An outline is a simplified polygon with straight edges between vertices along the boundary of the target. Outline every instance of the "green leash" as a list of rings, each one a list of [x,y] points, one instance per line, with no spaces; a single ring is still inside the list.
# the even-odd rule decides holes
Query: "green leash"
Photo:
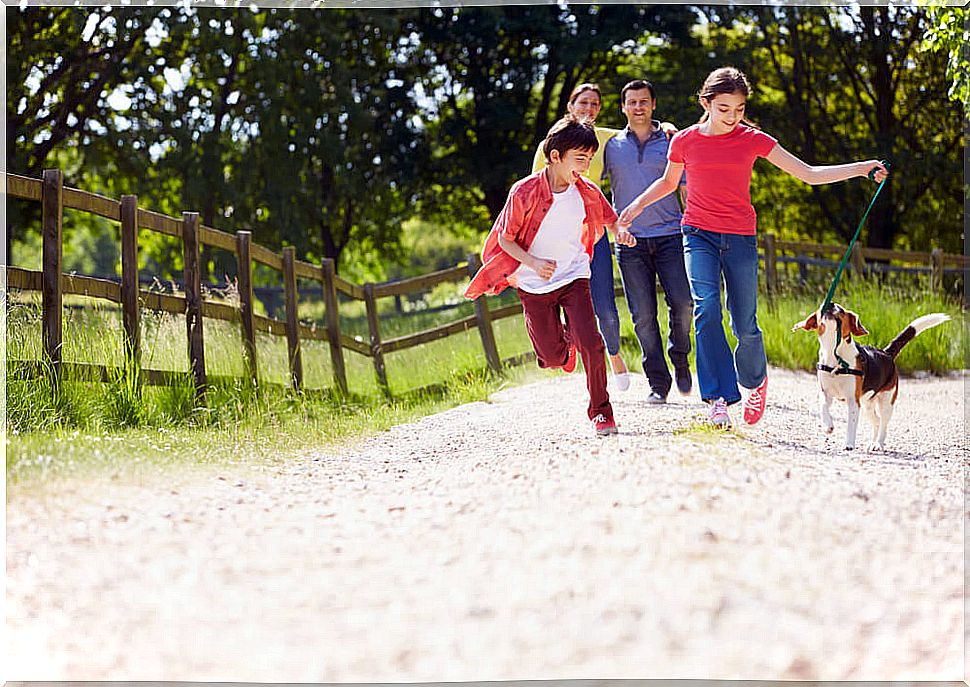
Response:
[[[841,278],[842,274],[863,226],[880,192],[888,179],[888,175],[879,185],[872,198],[842,259],[819,312],[824,313],[831,305],[834,292]],[[840,368],[845,371],[850,368],[849,364],[837,354],[838,342],[842,339],[841,326],[841,321],[837,319],[837,331],[836,348],[833,352]],[[872,182],[877,168],[873,168],[867,175]],[[881,163],[888,171],[890,164],[882,159]]]
[[[866,219],[883,187],[888,179],[888,175],[879,185],[872,198],[842,259],[820,310],[823,312],[831,305],[833,295],[842,275],[853,248],[860,234]],[[868,174],[869,179],[874,182],[874,175],[878,168],[874,168]],[[884,160],[880,163],[888,170],[891,164]]]

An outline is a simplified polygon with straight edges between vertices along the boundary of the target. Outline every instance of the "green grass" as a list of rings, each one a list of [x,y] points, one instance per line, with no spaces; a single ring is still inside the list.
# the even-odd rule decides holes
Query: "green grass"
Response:
[[[488,395],[505,384],[520,382],[542,373],[521,367],[501,380],[483,375],[467,374],[438,393],[387,401],[320,401],[281,392],[245,402],[228,390],[213,389],[211,404],[217,417],[186,422],[174,418],[172,422],[121,428],[85,422],[53,424],[42,431],[20,432],[12,429],[7,435],[7,487],[88,475],[137,477],[170,469],[182,470],[202,466],[280,462],[304,450],[323,448],[388,429],[458,404],[487,399]]]
[[[939,375],[964,368],[968,350],[965,336],[966,316],[960,305],[926,289],[882,285],[875,281],[844,281],[839,285],[834,301],[857,313],[870,335],[856,338],[860,343],[884,347],[915,318],[933,312],[947,313],[953,320],[922,333],[902,350],[897,360],[899,371],[905,375],[923,371]],[[813,371],[818,355],[818,340],[815,334],[800,330],[791,332],[792,326],[817,309],[823,301],[828,285],[814,289],[786,289],[772,299],[759,293],[758,322],[763,334],[767,358],[770,365],[790,369]],[[641,371],[639,349],[631,322],[622,298],[617,298],[621,314],[621,349],[629,366]],[[662,340],[666,343],[668,328],[665,305],[661,296],[658,307]],[[729,343],[733,349],[737,341],[730,330],[728,311],[724,307],[723,320]],[[689,357],[692,368],[696,348],[691,330],[692,350]]]
[[[345,356],[350,393],[345,398],[333,393],[329,345],[321,342],[303,342],[305,386],[319,390],[296,395],[286,388],[288,363],[285,338],[258,334],[257,353],[262,379],[280,386],[263,385],[258,393],[246,383],[238,323],[204,320],[206,369],[213,378],[205,407],[197,405],[188,371],[184,317],[145,311],[142,318],[143,366],[185,373],[180,383],[170,387],[139,386],[132,370],[122,366],[109,382],[63,381],[55,394],[45,380],[7,380],[7,478],[11,484],[87,472],[125,472],[137,469],[269,460],[365,435],[465,402],[483,400],[503,386],[553,375],[528,365],[495,375],[486,370],[481,342],[476,329],[410,349],[385,355],[391,401],[380,392],[371,359],[347,350]],[[884,346],[916,316],[938,311],[948,313],[954,320],[922,334],[903,351],[898,361],[902,374],[923,370],[938,374],[965,367],[964,314],[959,306],[925,290],[883,286],[873,281],[845,281],[836,293],[836,301],[858,313],[870,334],[861,341]],[[791,332],[791,325],[815,309],[825,295],[822,288],[783,291],[774,298],[761,297],[759,317],[770,365],[810,371],[817,357],[817,338],[808,332]],[[64,360],[109,365],[123,363],[120,312],[95,301],[73,297],[71,302],[85,307],[64,309]],[[8,359],[41,359],[39,297],[20,293],[6,311]],[[382,300],[381,331],[385,339],[411,333],[471,314],[471,303],[443,313],[425,312],[407,317],[397,314],[390,299]],[[504,359],[531,349],[521,315],[493,322],[500,355]],[[623,298],[616,299],[621,316],[621,349],[631,370],[640,371],[640,351]],[[346,318],[347,333],[367,341],[366,322],[354,315]],[[699,425],[677,430],[699,440],[715,438],[708,427]],[[666,307],[660,302],[661,331],[666,340]]]
[[[960,306],[928,290],[883,285],[875,281],[843,281],[835,295],[834,301],[859,315],[860,321],[869,332],[868,336],[854,338],[860,343],[883,348],[913,320],[922,315],[937,312],[947,313],[953,320],[922,333],[905,347],[896,360],[898,369],[905,375],[921,371],[939,374],[964,368],[966,358],[965,315]],[[819,307],[825,294],[823,290],[816,293],[784,293],[770,302],[766,297],[759,308],[759,323],[762,328],[768,360],[773,365],[793,369],[813,370],[818,354],[818,339],[814,332],[791,331],[791,327]]]
[[[741,440],[746,440],[734,427],[716,427],[706,421],[696,420],[686,426],[674,429],[671,434],[688,438],[700,443],[706,444],[720,444],[726,438]]]
[[[211,377],[206,406],[197,404],[188,370],[185,317],[143,311],[141,326],[143,367],[184,373],[178,385],[162,387],[137,385],[133,369],[125,369],[119,312],[96,301],[72,297],[70,303],[84,308],[64,308],[64,361],[120,366],[109,382],[63,380],[55,394],[46,379],[7,380],[7,477],[10,484],[88,473],[120,472],[267,459],[362,436],[463,403],[485,399],[501,387],[552,374],[527,365],[495,375],[487,370],[477,329],[385,356],[392,399],[387,399],[378,387],[372,359],[345,350],[349,395],[334,394],[329,344],[313,341],[302,343],[306,393],[296,394],[286,387],[288,363],[285,337],[257,334],[257,358],[264,383],[257,393],[243,378],[244,368],[238,322],[204,321],[206,368]],[[19,298],[7,308],[7,357],[14,360],[40,359],[41,324],[39,298]],[[501,357],[510,357],[531,349],[521,316],[494,322]],[[381,323],[392,337],[458,318],[453,311],[419,318],[396,317],[385,312]]]

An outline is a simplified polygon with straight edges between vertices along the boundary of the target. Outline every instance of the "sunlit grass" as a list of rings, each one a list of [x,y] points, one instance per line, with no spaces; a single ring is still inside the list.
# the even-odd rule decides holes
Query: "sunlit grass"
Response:
[[[733,426],[729,427],[717,427],[703,420],[698,419],[683,427],[676,428],[672,431],[672,435],[684,437],[701,443],[720,444],[726,438],[738,440],[746,440]]]
[[[462,403],[485,400],[499,388],[550,376],[531,364],[494,374],[488,370],[478,329],[385,355],[391,399],[379,388],[372,359],[344,350],[349,389],[346,398],[335,393],[329,343],[308,340],[301,343],[306,392],[298,395],[290,390],[286,337],[257,333],[257,357],[262,386],[256,391],[246,380],[239,323],[204,320],[206,366],[211,378],[205,405],[198,404],[189,374],[185,316],[143,311],[141,325],[142,367],[180,372],[184,375],[171,387],[140,386],[124,361],[120,314],[116,308],[79,298],[64,313],[64,360],[116,366],[109,381],[63,381],[55,392],[46,379],[7,379],[7,478],[12,484],[68,475],[241,462],[280,460],[299,451],[349,441]],[[922,334],[903,351],[898,361],[903,374],[919,370],[938,373],[962,368],[965,357],[964,316],[960,307],[925,289],[906,289],[859,281],[842,283],[835,300],[858,313],[871,334],[862,342],[884,346],[915,317],[931,312],[947,312],[954,320]],[[824,295],[812,289],[787,289],[770,300],[762,294],[758,310],[769,362],[782,368],[810,369],[817,357],[817,338],[810,333],[790,331],[791,325],[816,308]],[[41,360],[40,298],[20,293],[8,306],[6,351],[9,360]],[[443,312],[399,313],[392,303],[384,302],[380,323],[382,339],[415,333],[474,313],[471,302]],[[521,315],[492,322],[501,358],[506,359],[532,350]],[[616,299],[621,317],[621,349],[630,370],[640,371],[640,351],[624,300]],[[716,429],[699,420],[673,432],[701,443],[744,438],[734,430]],[[368,341],[366,321],[350,315],[348,333]],[[664,341],[667,334],[666,308],[661,299],[659,320]]]

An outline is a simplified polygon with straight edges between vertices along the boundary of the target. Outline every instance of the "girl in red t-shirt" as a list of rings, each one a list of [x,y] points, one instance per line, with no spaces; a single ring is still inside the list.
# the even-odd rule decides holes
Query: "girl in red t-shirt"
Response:
[[[810,166],[778,145],[776,139],[754,127],[744,116],[750,85],[744,74],[731,66],[712,71],[699,91],[699,102],[705,113],[697,124],[678,133],[670,143],[665,173],[622,211],[618,224],[625,229],[644,208],[676,190],[682,173],[686,171],[688,194],[682,229],[686,263],[694,305],[697,377],[702,399],[710,404],[710,422],[719,427],[731,426],[727,406],[742,400],[739,384],[750,391],[744,400],[744,419],[749,425],[758,422],[764,413],[767,382],[767,364],[762,335],[756,318],[758,257],[756,238],[756,214],[750,200],[750,180],[755,159],[762,157],[799,180],[815,185],[866,176],[875,168],[874,179],[879,183],[889,172],[876,160],[821,166]],[[722,324],[720,284],[723,278],[732,329],[739,343],[732,355]]]

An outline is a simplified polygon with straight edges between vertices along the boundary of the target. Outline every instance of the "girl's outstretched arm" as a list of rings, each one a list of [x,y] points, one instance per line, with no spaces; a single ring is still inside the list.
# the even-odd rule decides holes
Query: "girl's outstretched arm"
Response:
[[[781,145],[776,145],[765,159],[792,176],[806,183],[813,185],[824,184],[841,181],[856,177],[866,177],[873,168],[877,170],[874,176],[876,182],[880,182],[888,175],[888,171],[879,161],[873,160],[861,161],[838,165],[827,165],[815,166],[809,165],[783,148]]]
[[[620,228],[626,229],[632,222],[646,207],[668,195],[678,188],[684,167],[684,163],[675,163],[668,160],[664,175],[656,180],[621,212],[617,223]]]

